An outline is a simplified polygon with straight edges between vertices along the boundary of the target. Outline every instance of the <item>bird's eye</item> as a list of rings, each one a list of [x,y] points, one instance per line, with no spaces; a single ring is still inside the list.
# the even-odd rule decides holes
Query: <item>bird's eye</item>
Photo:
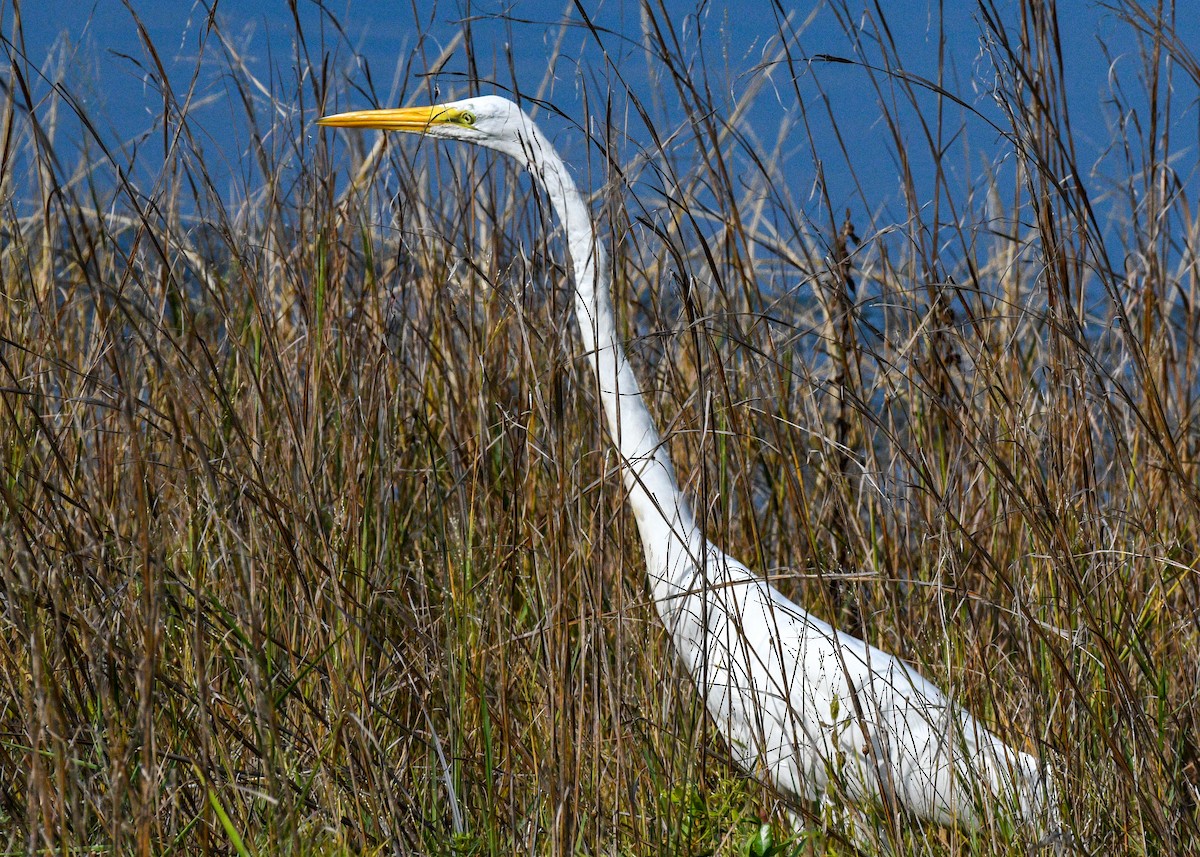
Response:
[[[476,120],[475,114],[465,111],[460,113],[458,119],[459,123],[466,126],[473,126]]]

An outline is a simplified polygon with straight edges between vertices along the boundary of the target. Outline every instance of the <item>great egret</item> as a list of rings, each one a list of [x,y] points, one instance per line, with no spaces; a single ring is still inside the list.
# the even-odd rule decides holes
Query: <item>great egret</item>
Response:
[[[527,167],[549,198],[567,239],[575,280],[575,307],[581,342],[597,380],[608,431],[620,455],[624,482],[644,549],[653,601],[674,645],[741,768],[750,773],[764,770],[776,787],[800,798],[880,803],[944,825],[979,827],[995,802],[1040,829],[1053,797],[1034,757],[1010,748],[900,659],[840,631],[801,608],[738,561],[704,539],[676,479],[666,446],[662,443],[617,334],[610,292],[610,271],[604,246],[597,238],[589,210],[564,163],[534,122],[514,103],[501,97],[485,96],[431,106],[351,112],[320,118],[320,125],[410,132],[472,143],[502,152]]]

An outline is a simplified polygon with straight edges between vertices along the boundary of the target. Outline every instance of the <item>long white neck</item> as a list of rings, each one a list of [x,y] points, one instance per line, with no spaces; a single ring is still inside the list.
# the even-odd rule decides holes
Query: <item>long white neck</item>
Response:
[[[692,513],[678,485],[668,451],[661,440],[617,333],[610,291],[609,263],[603,245],[597,238],[589,209],[559,156],[532,123],[528,121],[521,150],[508,152],[526,163],[547,194],[567,238],[574,270],[575,306],[581,342],[595,372],[609,433],[620,455],[624,482],[646,554],[657,599],[664,588],[676,588],[682,581],[676,579],[686,571],[678,561],[699,543]]]

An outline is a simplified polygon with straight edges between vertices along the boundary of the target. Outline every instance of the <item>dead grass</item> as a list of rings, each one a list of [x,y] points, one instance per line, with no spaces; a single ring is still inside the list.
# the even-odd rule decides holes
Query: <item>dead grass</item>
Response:
[[[671,656],[644,589],[642,558],[572,335],[565,251],[528,180],[501,160],[405,140],[339,139],[312,130],[318,113],[370,100],[369,85],[316,51],[348,55],[334,28],[295,35],[301,86],[255,80],[215,20],[195,69],[198,82],[218,60],[249,129],[238,203],[216,188],[186,92],[168,86],[147,36],[142,61],[165,95],[157,127],[166,166],[146,184],[121,168],[128,153],[84,132],[89,159],[72,169],[59,123],[99,121],[25,60],[17,29],[5,30],[0,149],[0,547],[0,832],[5,853],[753,853],[761,817],[779,819],[780,798],[738,777]],[[594,146],[573,151],[612,237],[615,290],[636,364],[711,535],[822,615],[915,663],[1013,744],[1038,753],[1060,776],[1066,821],[1083,853],[1179,854],[1197,848],[1200,494],[1198,488],[1195,140],[1176,142],[1200,69],[1165,14],[1118,2],[1119,25],[1139,33],[1140,66],[1116,79],[1114,147],[1097,168],[1078,162],[1057,48],[1061,21],[1030,1],[1005,18],[986,1],[979,6],[993,103],[981,105],[947,77],[916,79],[877,12],[845,9],[848,57],[871,93],[839,91],[834,66],[805,54],[800,23],[781,17],[764,61],[824,87],[771,128],[749,123],[756,99],[775,98],[754,76],[739,80],[734,102],[715,101],[670,15],[647,4],[643,37],[662,99],[609,114],[607,93],[587,83]],[[823,196],[794,189],[785,154],[849,106],[877,110],[901,170],[906,216],[884,220],[866,193],[848,222]],[[1018,836],[911,828],[879,834],[906,853],[1022,853]],[[985,120],[1002,145],[994,171],[964,188],[952,175],[956,136]],[[846,853],[816,819],[797,853]],[[936,162],[934,186],[919,186],[906,164]],[[470,39],[447,48],[483,62]]]

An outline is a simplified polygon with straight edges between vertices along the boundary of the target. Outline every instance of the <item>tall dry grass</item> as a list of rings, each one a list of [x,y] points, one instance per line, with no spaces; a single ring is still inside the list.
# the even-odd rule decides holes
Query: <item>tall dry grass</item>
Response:
[[[425,100],[431,92],[414,73],[452,61],[469,70],[455,95],[492,76],[492,51],[465,33],[438,55],[404,57],[400,92],[379,94],[352,65],[336,21],[296,34],[289,72],[259,80],[215,17],[204,32],[191,81],[172,80],[148,34],[139,61],[163,97],[150,137],[166,166],[142,180],[65,80],[26,55],[16,6],[5,11],[0,132],[0,454],[0,842],[9,854],[771,853],[758,825],[786,806],[808,819],[808,832],[791,841],[777,822],[779,853],[852,853],[837,826],[738,775],[673,658],[643,586],[644,565],[571,327],[566,254],[545,203],[511,163],[409,139],[339,138],[313,132],[317,114],[388,98]],[[1012,744],[1038,753],[1057,774],[1069,836],[1082,853],[1182,854],[1197,848],[1197,677],[1200,673],[1197,453],[1196,140],[1176,140],[1194,103],[1200,64],[1172,28],[1174,9],[1117,2],[1113,18],[1142,48],[1134,68],[1113,78],[1113,147],[1099,165],[1079,162],[1054,3],[1023,2],[1014,10],[980,2],[982,100],[940,63],[935,77],[912,75],[881,11],[834,3],[848,40],[837,58],[804,48],[804,22],[779,10],[758,74],[726,81],[698,60],[682,20],[657,3],[642,7],[643,47],[656,98],[640,102],[609,65],[587,79],[575,158],[612,243],[615,295],[636,364],[709,535],[824,617],[917,664]],[[812,128],[853,110],[875,110],[898,167],[905,211],[890,218],[865,189],[849,214],[829,202],[820,171],[797,186],[786,152],[818,148]],[[245,121],[244,157],[231,191],[216,181],[193,105],[215,65]],[[970,836],[883,819],[869,847],[905,853],[1025,853],[1023,834],[995,825]],[[987,123],[1002,152],[979,179],[979,161],[952,162],[965,128]],[[794,107],[763,128],[757,106],[794,95]],[[64,129],[82,121],[85,157],[74,167]],[[818,169],[855,170],[853,139]],[[604,22],[584,22],[587,37],[606,45]],[[932,187],[913,177],[916,163],[934,164]],[[843,58],[863,89],[846,90]]]

